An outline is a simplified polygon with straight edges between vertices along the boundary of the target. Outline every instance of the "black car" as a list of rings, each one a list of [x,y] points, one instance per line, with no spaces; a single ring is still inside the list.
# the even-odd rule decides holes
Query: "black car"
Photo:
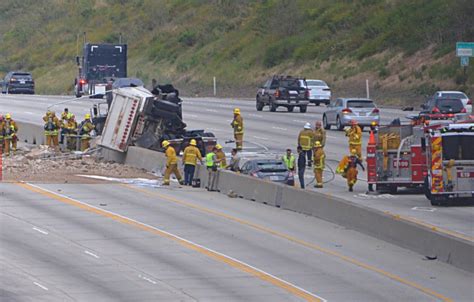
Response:
[[[248,161],[242,166],[241,171],[242,174],[245,174],[262,179],[265,179],[270,181],[282,183],[293,186],[294,184],[294,173],[288,170],[286,166],[282,160],[274,159],[253,159]]]
[[[286,107],[289,112],[293,111],[295,107],[299,107],[299,111],[303,113],[306,112],[309,101],[309,92],[306,84],[305,79],[288,76],[273,76],[271,79],[267,80],[265,84],[261,87],[259,89],[256,96],[256,107],[258,111],[262,111],[265,106],[269,106],[271,112],[275,112],[278,107]]]
[[[451,98],[440,98],[431,98],[424,104],[420,107],[422,108],[421,113],[432,114],[448,114],[465,113],[466,110],[461,99]]]
[[[11,71],[5,76],[2,87],[2,93],[7,94],[19,93],[24,94],[34,94],[35,84],[31,73],[27,72],[15,71]]]

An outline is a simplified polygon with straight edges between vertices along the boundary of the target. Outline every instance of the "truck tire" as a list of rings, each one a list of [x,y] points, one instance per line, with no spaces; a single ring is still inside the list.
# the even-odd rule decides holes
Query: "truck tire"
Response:
[[[325,115],[323,115],[323,125],[324,129],[328,130],[332,127],[331,126],[328,122],[327,120],[327,116]]]
[[[307,107],[305,104],[304,106],[300,106],[299,109],[301,113],[306,113],[307,111]]]
[[[271,103],[270,106],[270,110],[271,112],[275,112],[277,109],[277,105],[273,103]]]
[[[288,112],[293,112],[294,110],[294,106],[288,106],[287,108]]]
[[[339,115],[336,120],[336,124],[337,130],[342,131],[344,129],[344,125],[342,125],[341,121],[339,117]]]

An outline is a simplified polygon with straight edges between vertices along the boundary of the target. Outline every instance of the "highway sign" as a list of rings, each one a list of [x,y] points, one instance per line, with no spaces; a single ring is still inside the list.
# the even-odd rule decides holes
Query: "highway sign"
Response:
[[[465,56],[461,56],[463,57],[460,57],[461,65],[462,67],[469,66],[469,57]]]
[[[456,45],[456,55],[459,57],[470,57],[474,56],[474,42],[457,42]]]

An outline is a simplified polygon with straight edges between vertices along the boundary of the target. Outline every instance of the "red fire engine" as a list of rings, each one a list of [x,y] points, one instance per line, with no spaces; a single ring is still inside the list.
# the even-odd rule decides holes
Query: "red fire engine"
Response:
[[[426,135],[426,148],[427,176],[425,182],[425,195],[430,200],[432,205],[450,205],[458,201],[474,202],[474,121],[452,124],[436,129],[430,129]]]

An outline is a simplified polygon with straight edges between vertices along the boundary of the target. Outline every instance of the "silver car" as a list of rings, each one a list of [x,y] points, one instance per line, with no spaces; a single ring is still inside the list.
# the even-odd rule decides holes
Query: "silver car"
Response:
[[[345,126],[350,125],[352,120],[357,121],[360,127],[368,126],[372,127],[380,124],[380,117],[379,110],[372,100],[363,98],[339,98],[334,102],[330,103],[323,115],[323,125],[325,129],[329,129],[334,124],[338,130],[343,130]]]
[[[310,79],[306,79],[306,87],[309,91],[309,98],[310,102],[315,104],[317,106],[322,103],[327,105],[330,103],[331,97],[331,90],[327,83],[321,80]]]

